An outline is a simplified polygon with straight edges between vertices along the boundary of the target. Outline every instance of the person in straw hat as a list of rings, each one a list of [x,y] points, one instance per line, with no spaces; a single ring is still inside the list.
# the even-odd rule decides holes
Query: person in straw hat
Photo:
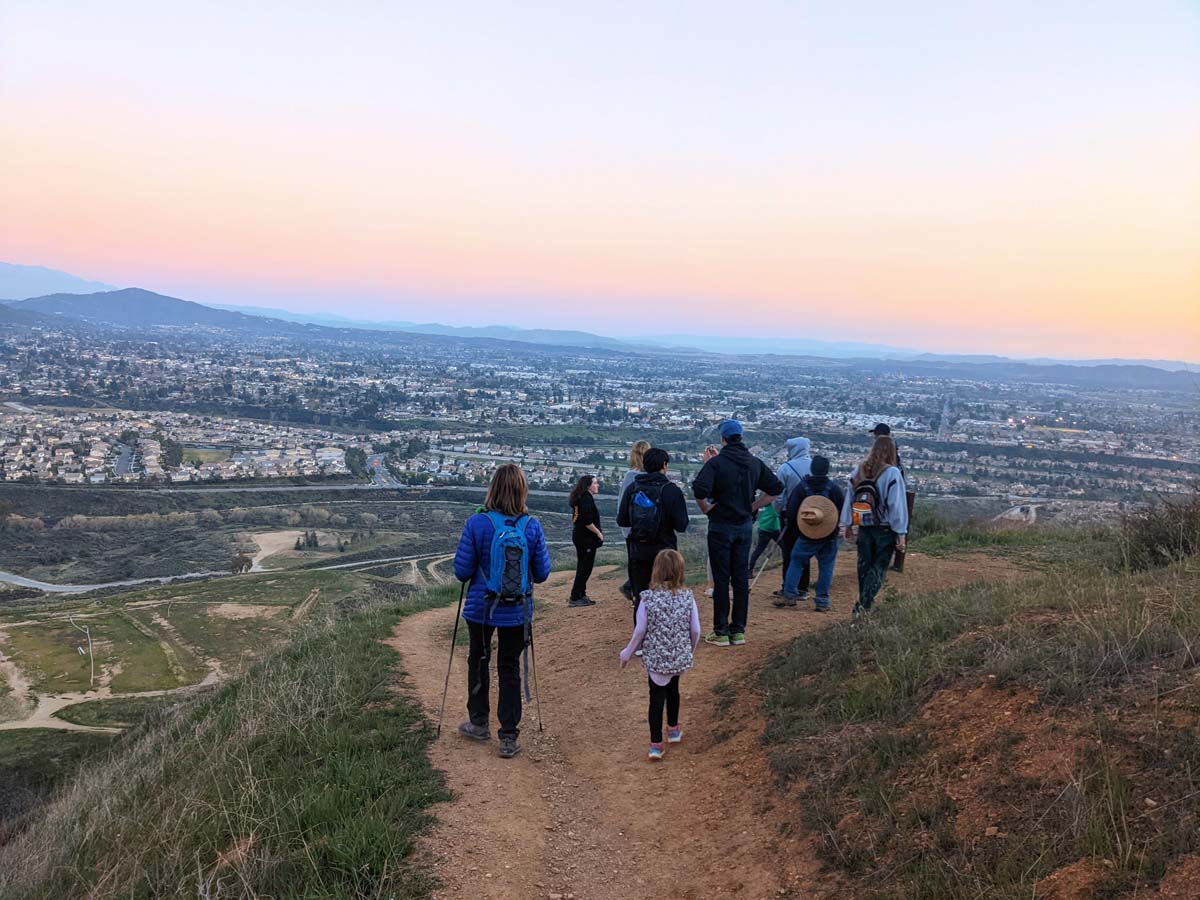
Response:
[[[785,516],[786,526],[796,535],[782,597],[774,602],[775,606],[795,608],[799,599],[799,582],[811,559],[816,558],[819,570],[815,590],[815,611],[825,612],[830,610],[830,591],[839,544],[839,517],[844,498],[843,490],[828,477],[830,461],[822,456],[814,456],[810,472],[789,495]]]

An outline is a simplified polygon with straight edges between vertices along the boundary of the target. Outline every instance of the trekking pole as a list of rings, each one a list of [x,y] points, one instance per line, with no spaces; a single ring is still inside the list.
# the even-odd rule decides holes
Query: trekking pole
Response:
[[[763,562],[758,572],[750,585],[750,591],[752,591],[769,563],[777,545],[777,541],[773,541],[768,549]]]
[[[538,685],[536,670],[536,653],[532,636],[532,630],[531,628],[530,639],[530,657],[534,687],[535,701],[538,719],[538,729],[540,734],[544,731],[540,703],[540,692]]]
[[[542,716],[540,705],[540,691],[538,687],[536,668],[536,652],[533,637],[533,605],[531,600],[529,608],[528,617],[529,660],[532,673],[534,691],[538,720],[538,729],[540,734],[544,731],[543,727]]]
[[[463,581],[455,617],[454,625],[442,700],[439,715],[436,736],[440,737],[446,702],[455,646],[457,641],[457,635],[463,602],[467,585],[467,581]]]

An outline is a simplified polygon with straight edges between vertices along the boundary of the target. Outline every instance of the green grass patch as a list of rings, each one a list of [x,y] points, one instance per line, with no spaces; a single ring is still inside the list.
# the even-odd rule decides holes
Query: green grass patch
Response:
[[[457,599],[457,587],[431,591],[421,599],[344,602],[342,617],[315,620],[294,641],[255,664],[244,675],[211,692],[183,702],[123,740],[121,748],[71,784],[16,840],[0,850],[0,894],[37,900],[99,896],[214,896],[217,892],[280,898],[415,898],[429,896],[430,878],[412,865],[413,841],[430,820],[425,808],[447,797],[440,775],[430,767],[425,750],[432,734],[415,704],[394,692],[396,652],[382,643],[402,615]]]
[[[115,727],[128,728],[139,724],[153,714],[168,709],[179,700],[163,696],[151,697],[126,697],[92,701],[74,704],[57,711],[56,717],[71,723],[86,726]],[[63,732],[71,735],[75,732]]]
[[[122,594],[120,600],[126,604],[139,601],[174,601],[209,603],[236,603],[293,605],[303,601],[311,590],[320,589],[323,600],[335,602],[357,589],[362,583],[355,574],[343,571],[306,570],[255,573],[176,585],[158,586]]]
[[[231,452],[227,449],[207,449],[185,448],[183,451],[183,458],[186,463],[197,465],[205,463],[221,461],[229,458]]]
[[[0,732],[0,847],[3,846],[5,836],[20,827],[22,819],[82,765],[110,746],[114,740],[114,735],[97,733],[64,731],[48,729],[19,729]]]
[[[5,639],[6,652],[26,674],[34,690],[46,693],[58,693],[86,691],[92,688],[90,660],[78,650],[87,647],[86,636],[65,621],[57,620],[39,624],[10,628]],[[161,648],[156,641],[144,635],[128,622],[115,615],[104,615],[75,620],[90,629],[94,650],[97,681],[104,667],[119,664],[130,671],[123,684],[137,685],[137,689],[172,688],[179,685]]]
[[[175,602],[168,605],[135,613],[140,618],[148,621],[155,615],[169,623],[182,640],[208,658],[220,660],[227,675],[239,671],[246,665],[269,651],[296,631],[299,624],[291,620],[295,608],[266,604],[257,609],[252,605],[185,602]]]

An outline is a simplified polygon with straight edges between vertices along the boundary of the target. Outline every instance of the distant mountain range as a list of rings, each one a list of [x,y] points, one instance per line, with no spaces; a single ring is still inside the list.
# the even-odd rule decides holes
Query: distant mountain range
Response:
[[[93,281],[86,280],[62,271],[36,266],[19,265],[0,262],[0,300],[17,300],[57,293],[85,294],[103,291],[116,290],[113,286]]]
[[[278,330],[278,326],[266,319],[162,295],[138,287],[85,294],[59,293],[6,303],[9,311],[34,315],[45,321],[63,318],[96,324],[104,324],[130,328],[198,325],[206,327],[253,331]]]
[[[562,347],[617,351],[667,351],[763,356],[810,357],[840,361],[865,360],[906,362],[905,369],[933,372],[947,365],[963,365],[990,372],[1022,365],[1027,376],[1037,369],[1048,375],[1058,367],[1117,368],[1135,366],[1181,373],[1195,367],[1179,361],[1155,360],[1093,359],[1086,360],[1016,359],[992,355],[939,355],[885,345],[772,337],[756,338],[674,334],[656,335],[652,338],[616,338],[577,330],[527,329],[505,326],[453,326],[431,323],[362,320],[338,315],[299,313],[267,307],[202,304],[135,288],[118,289],[56,270],[0,262],[0,323],[29,324],[63,318],[127,328],[199,326],[260,333],[311,334],[317,329],[417,334],[462,339],[482,339]],[[31,286],[55,285],[53,290],[28,292]]]

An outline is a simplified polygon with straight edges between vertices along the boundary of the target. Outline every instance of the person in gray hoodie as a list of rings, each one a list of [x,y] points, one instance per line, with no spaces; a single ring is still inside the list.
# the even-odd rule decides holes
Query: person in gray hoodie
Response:
[[[785,442],[788,459],[778,470],[776,475],[783,484],[784,488],[775,506],[782,520],[786,512],[788,499],[793,489],[797,487],[803,479],[811,474],[811,442],[808,438],[797,436]],[[780,544],[782,555],[782,579],[785,584],[795,539],[795,529],[785,522]],[[807,599],[807,594],[810,584],[811,566],[806,564],[799,585],[800,599]],[[782,588],[774,592],[775,596],[784,597],[784,592]]]

